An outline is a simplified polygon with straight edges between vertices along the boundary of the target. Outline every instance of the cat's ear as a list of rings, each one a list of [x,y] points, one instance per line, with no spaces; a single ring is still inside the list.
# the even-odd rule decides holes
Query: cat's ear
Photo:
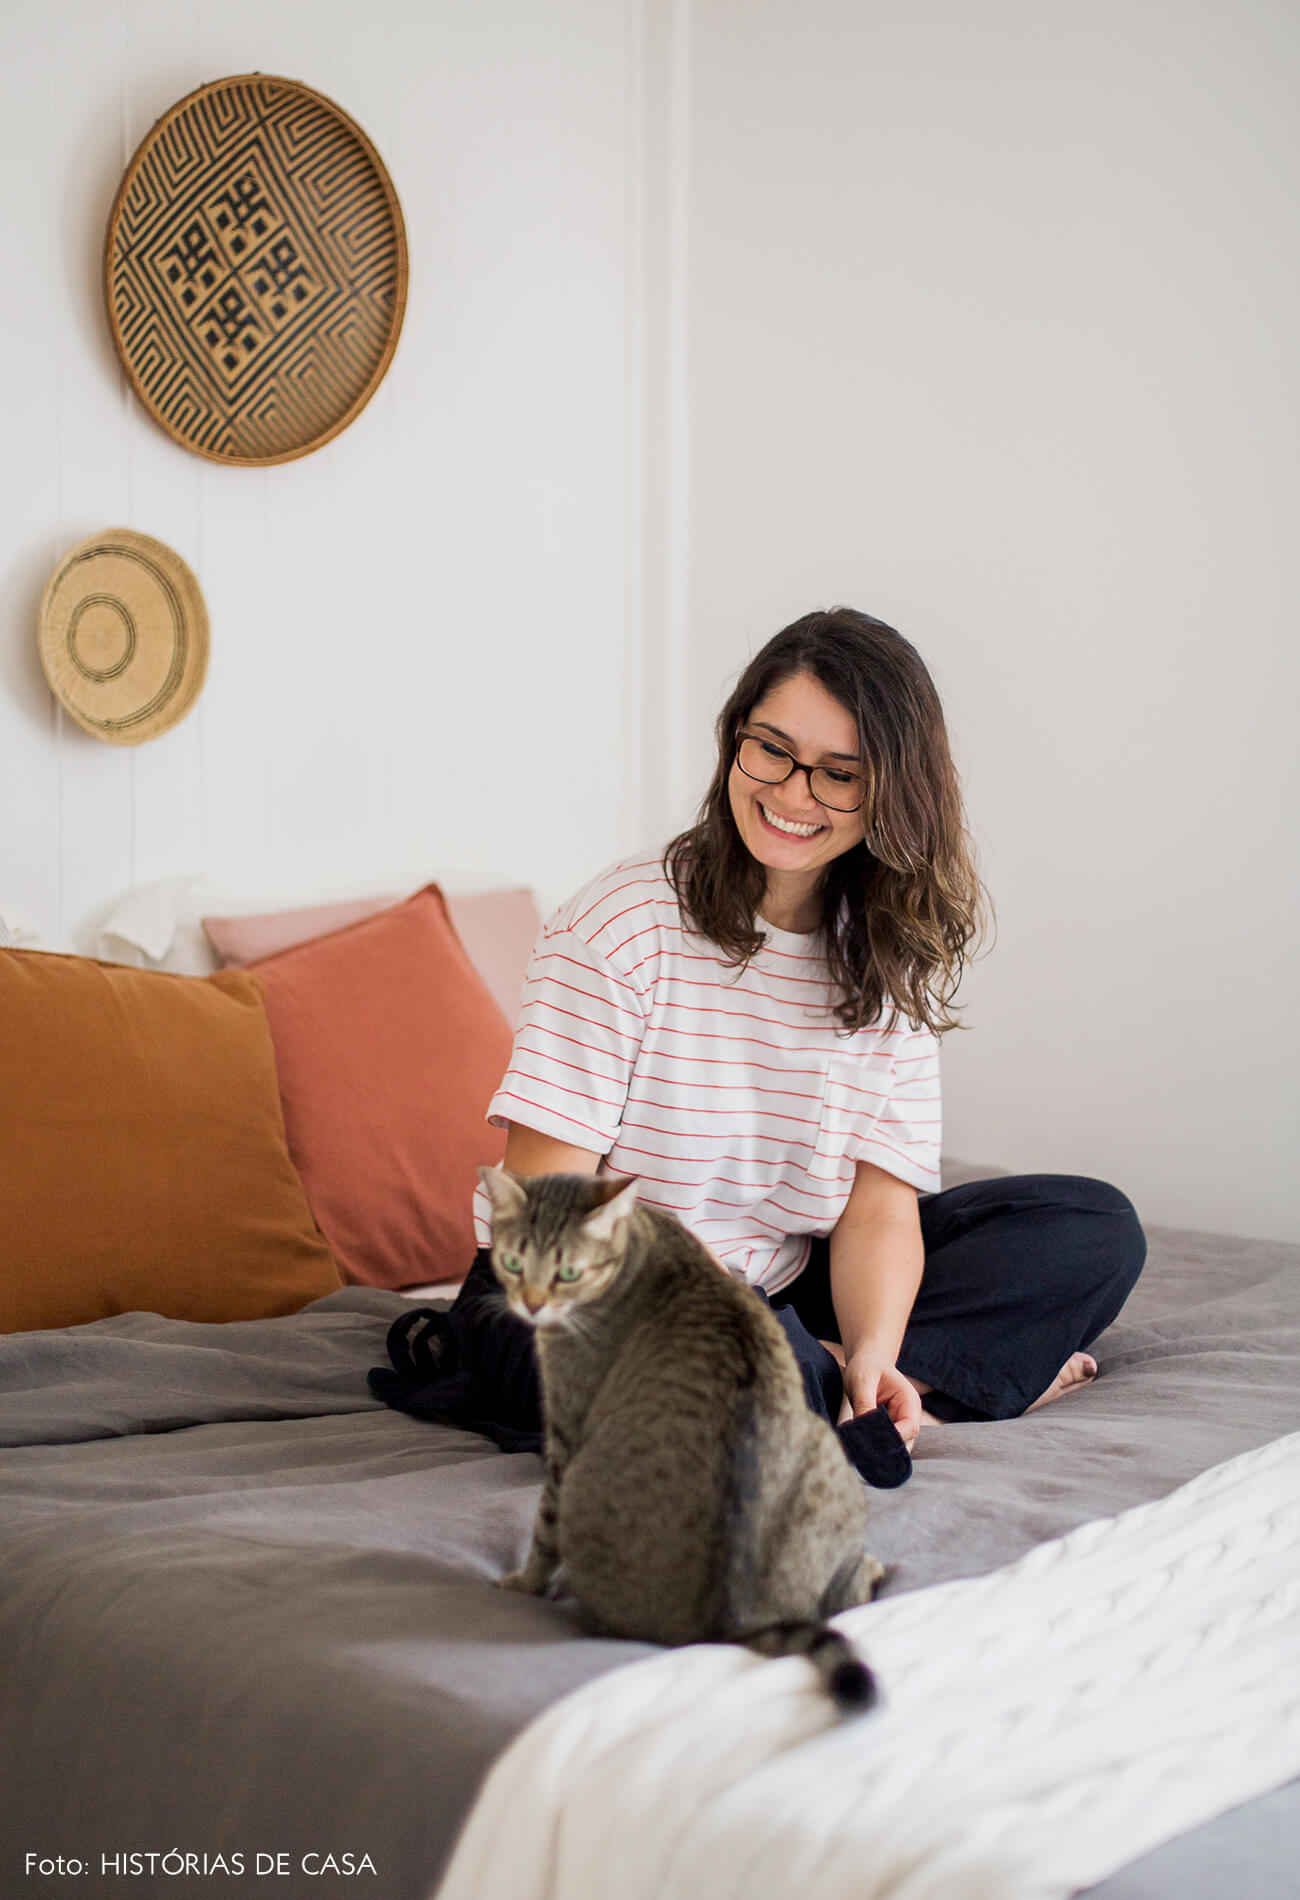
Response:
[[[516,1216],[521,1213],[526,1203],[525,1192],[518,1179],[500,1168],[485,1165],[479,1168],[478,1173],[492,1203],[494,1216]]]
[[[637,1177],[610,1176],[598,1177],[592,1184],[592,1189],[602,1197],[600,1203],[585,1216],[582,1224],[586,1235],[594,1240],[607,1240],[633,1212],[637,1199]]]

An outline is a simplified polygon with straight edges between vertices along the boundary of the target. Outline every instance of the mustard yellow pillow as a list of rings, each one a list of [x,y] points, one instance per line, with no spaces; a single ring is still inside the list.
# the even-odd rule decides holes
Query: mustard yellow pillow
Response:
[[[48,953],[0,949],[0,1332],[60,1327],[137,1309],[204,1322],[287,1314],[342,1285],[337,1267],[312,1217],[287,1149],[272,1045],[260,992],[253,978],[234,971],[199,979]]]

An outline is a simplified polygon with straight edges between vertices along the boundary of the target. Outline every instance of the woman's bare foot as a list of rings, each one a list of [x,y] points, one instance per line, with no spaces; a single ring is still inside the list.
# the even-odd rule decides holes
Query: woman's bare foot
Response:
[[[1086,1352],[1077,1352],[1071,1356],[1046,1391],[1025,1410],[1030,1412],[1058,1398],[1068,1391],[1081,1387],[1093,1381],[1098,1373],[1097,1361]],[[921,1415],[921,1426],[936,1425],[943,1422],[923,1409]],[[913,1381],[922,1396],[933,1388],[921,1381]]]
[[[1098,1369],[1096,1360],[1084,1352],[1075,1352],[1067,1361],[1051,1384],[1039,1398],[1026,1408],[1026,1412],[1030,1412],[1051,1402],[1069,1391],[1089,1383],[1096,1377]]]

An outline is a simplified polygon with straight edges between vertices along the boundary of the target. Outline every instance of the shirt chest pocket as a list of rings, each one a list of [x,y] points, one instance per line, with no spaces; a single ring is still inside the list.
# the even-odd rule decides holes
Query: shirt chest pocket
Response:
[[[838,1180],[846,1173],[845,1160],[857,1161],[863,1140],[872,1133],[892,1094],[895,1065],[892,1055],[878,1051],[853,1054],[830,1054],[825,1082],[817,1141],[809,1173],[819,1179]]]

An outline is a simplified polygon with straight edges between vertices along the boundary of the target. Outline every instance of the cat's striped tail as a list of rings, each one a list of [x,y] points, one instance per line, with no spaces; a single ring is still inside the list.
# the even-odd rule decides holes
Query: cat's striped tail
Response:
[[[770,1657],[805,1655],[815,1667],[823,1685],[842,1712],[865,1712],[879,1699],[875,1675],[842,1634],[825,1623],[813,1621],[788,1621],[767,1625],[738,1639],[746,1646]]]

